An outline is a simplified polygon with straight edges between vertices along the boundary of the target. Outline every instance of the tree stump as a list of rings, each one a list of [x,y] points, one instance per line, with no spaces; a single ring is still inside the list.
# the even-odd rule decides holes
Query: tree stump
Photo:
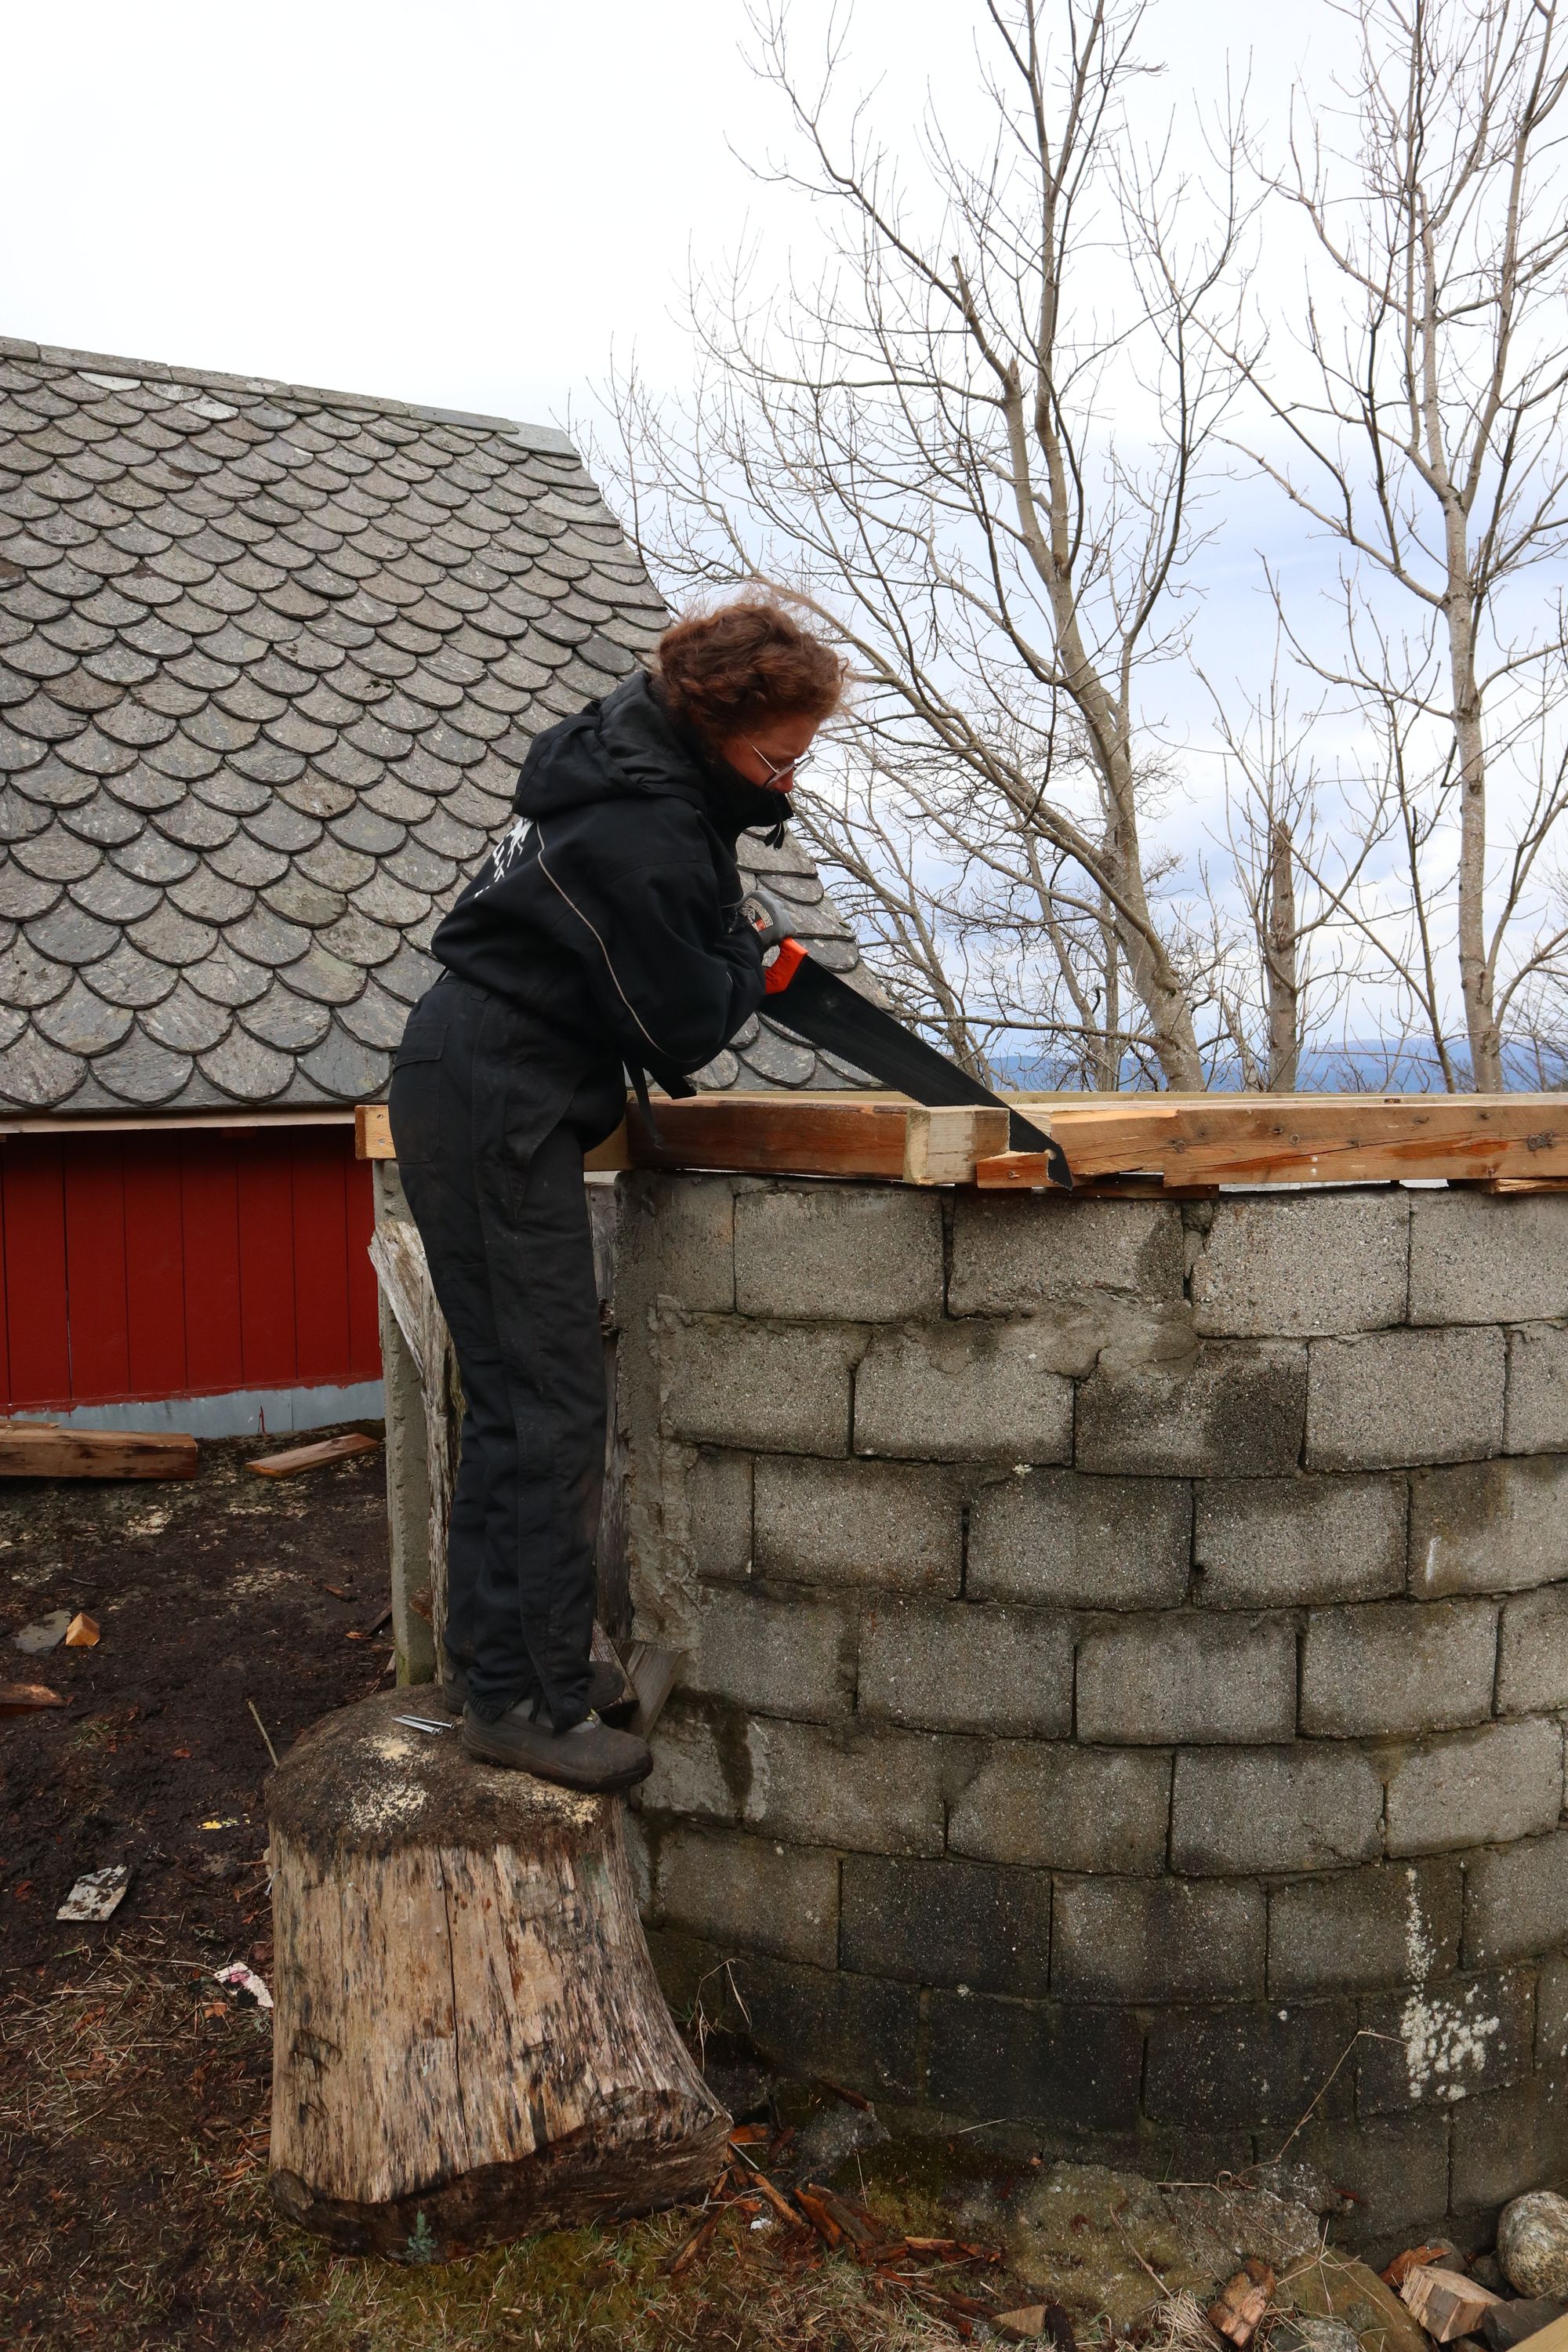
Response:
[[[625,1852],[622,1798],[581,1795],[466,1758],[456,1730],[431,1734],[399,1724],[412,1695],[391,1691],[332,1716],[303,1737],[268,1781],[275,1930],[271,2188],[286,2214],[347,2250],[439,2260],[501,2238],[658,2208],[702,2192],[721,2169],[731,2124],[681,2045],[647,1954]]]

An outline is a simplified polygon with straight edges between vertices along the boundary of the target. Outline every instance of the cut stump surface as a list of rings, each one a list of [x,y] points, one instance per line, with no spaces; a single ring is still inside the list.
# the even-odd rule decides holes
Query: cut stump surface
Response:
[[[582,1795],[467,1759],[454,1731],[434,1735],[397,1724],[408,1694],[393,1690],[331,1717],[300,1738],[268,1783],[275,1923],[272,2189],[289,2216],[348,2250],[438,2260],[510,2236],[655,2209],[703,2192],[722,2168],[731,2120],[702,2083],[677,2033],[647,1954],[623,1843],[624,1800]]]

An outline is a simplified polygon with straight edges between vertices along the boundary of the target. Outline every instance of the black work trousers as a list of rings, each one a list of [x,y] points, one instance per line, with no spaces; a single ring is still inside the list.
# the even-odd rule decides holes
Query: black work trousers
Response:
[[[558,1730],[584,1719],[595,1600],[594,1559],[605,1459],[605,1381],[582,1157],[618,1124],[626,1097],[619,1062],[563,1047],[501,998],[446,976],[415,1007],[395,1061],[388,1104],[399,1171],[460,1367],[466,1405],[449,1534],[446,1649],[467,1671],[472,1705],[490,1717],[521,1699],[540,1699]]]

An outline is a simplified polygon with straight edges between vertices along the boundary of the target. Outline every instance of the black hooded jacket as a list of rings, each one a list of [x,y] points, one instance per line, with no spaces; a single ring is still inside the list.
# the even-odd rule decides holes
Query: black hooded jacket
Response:
[[[435,932],[431,952],[449,971],[536,1017],[554,1055],[575,1047],[596,1059],[610,1052],[636,1074],[647,1070],[670,1091],[689,1092],[684,1077],[714,1057],[763,1001],[762,951],[739,910],[743,893],[734,847],[742,829],[777,826],[791,812],[782,793],[749,783],[708,756],[698,739],[668,715],[650,679],[639,670],[609,695],[542,734],[526,755],[514,800],[517,820]]]

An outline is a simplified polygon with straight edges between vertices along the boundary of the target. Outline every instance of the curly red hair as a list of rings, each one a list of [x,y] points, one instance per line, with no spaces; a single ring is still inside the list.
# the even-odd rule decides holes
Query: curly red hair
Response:
[[[844,663],[826,643],[801,627],[781,604],[756,597],[740,599],[708,613],[679,619],[658,641],[655,668],[667,705],[674,715],[711,742],[743,732],[773,719],[801,716],[820,721],[836,710],[844,692]]]

